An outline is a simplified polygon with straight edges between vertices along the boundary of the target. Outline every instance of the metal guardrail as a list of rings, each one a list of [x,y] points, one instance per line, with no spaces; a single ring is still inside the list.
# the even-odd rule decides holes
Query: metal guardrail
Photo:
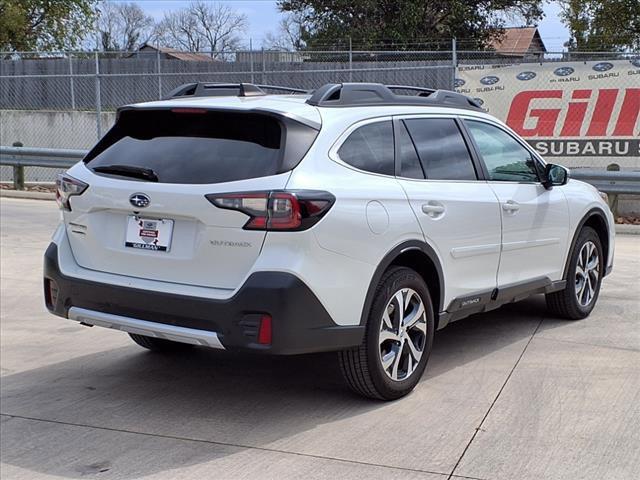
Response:
[[[35,166],[55,168],[67,168],[78,162],[87,154],[86,150],[40,148],[13,146],[14,147],[0,146],[0,165],[14,166],[14,185],[17,177],[24,178],[23,170],[24,166]],[[640,171],[613,171],[585,168],[571,169],[571,177],[591,184],[605,193],[615,195],[619,194],[640,195]],[[22,179],[22,189],[25,183]]]
[[[640,195],[640,171],[614,171],[585,168],[572,169],[570,174],[571,178],[586,182],[594,186],[599,190],[608,194],[619,194]]]
[[[24,172],[24,167],[31,166],[36,167],[59,168],[69,168],[83,158],[88,152],[84,150],[64,149],[38,148],[17,146],[0,146],[0,165],[13,166],[13,181],[15,190],[24,190],[25,179]]]
[[[0,164],[17,167],[32,166],[56,168],[68,168],[78,162],[87,154],[87,150],[39,148],[12,146],[0,146]]]

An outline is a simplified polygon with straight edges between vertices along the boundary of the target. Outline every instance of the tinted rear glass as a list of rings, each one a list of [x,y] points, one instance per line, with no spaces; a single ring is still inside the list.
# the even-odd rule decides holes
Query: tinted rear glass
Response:
[[[90,168],[113,166],[140,167],[153,170],[159,182],[195,184],[219,183],[273,175],[280,172],[283,155],[283,126],[276,118],[261,114],[206,111],[176,112],[168,110],[154,110],[138,111],[122,111],[116,125],[90,153],[85,161]]]
[[[345,162],[359,169],[370,172],[388,175],[394,175],[394,153],[393,130],[392,121],[382,121],[371,123],[358,128],[351,133],[338,150],[338,156]]]
[[[428,179],[453,180],[476,180],[477,178],[471,157],[463,137],[454,119],[444,118],[422,118],[418,119],[405,120],[405,124],[414,142],[424,170]]]

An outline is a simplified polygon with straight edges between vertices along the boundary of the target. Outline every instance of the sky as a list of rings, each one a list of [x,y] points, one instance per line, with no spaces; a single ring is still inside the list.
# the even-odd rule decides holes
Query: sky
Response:
[[[277,8],[276,0],[224,0],[219,2],[231,6],[248,17],[249,28],[245,36],[252,39],[254,47],[259,47],[263,39],[268,32],[275,32],[281,15]],[[538,26],[540,33],[548,51],[562,51],[563,43],[567,41],[569,36],[567,30],[558,18],[559,8],[555,3],[546,3],[544,9],[545,17]],[[175,10],[188,5],[189,0],[135,0],[146,12],[157,20],[163,17],[164,12]]]

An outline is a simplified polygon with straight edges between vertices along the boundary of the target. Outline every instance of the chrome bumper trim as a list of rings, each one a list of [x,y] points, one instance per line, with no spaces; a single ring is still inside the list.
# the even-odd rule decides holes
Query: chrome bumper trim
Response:
[[[225,349],[219,339],[217,333],[209,331],[188,328],[152,322],[75,307],[71,307],[68,312],[68,318],[88,325],[105,327],[135,334],[164,339],[177,342],[199,345],[220,349]]]

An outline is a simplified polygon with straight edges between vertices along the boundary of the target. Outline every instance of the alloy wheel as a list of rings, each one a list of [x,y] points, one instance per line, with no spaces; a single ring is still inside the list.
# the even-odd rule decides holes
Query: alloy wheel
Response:
[[[423,355],[426,341],[427,327],[427,319],[424,304],[421,297],[414,289],[404,288],[395,293],[391,298],[384,309],[381,321],[379,336],[379,354],[382,367],[386,374],[394,381],[406,380],[414,373]]]
[[[595,296],[600,273],[600,262],[597,247],[592,241],[587,241],[582,247],[579,253],[576,267],[575,282],[575,291],[578,302],[582,307],[588,306]]]

